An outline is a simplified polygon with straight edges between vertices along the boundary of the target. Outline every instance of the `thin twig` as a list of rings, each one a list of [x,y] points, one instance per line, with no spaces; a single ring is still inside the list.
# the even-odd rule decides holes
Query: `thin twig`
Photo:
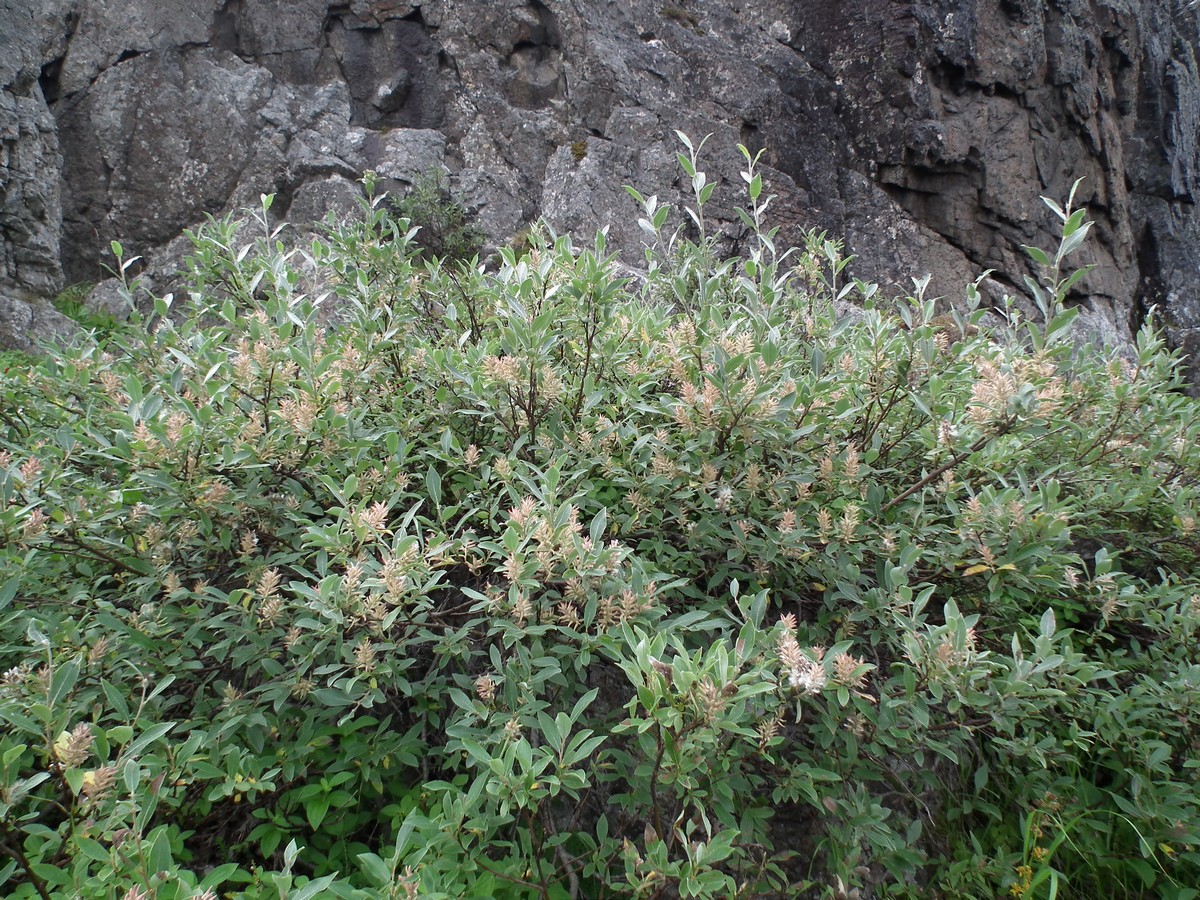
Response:
[[[984,448],[990,441],[1005,434],[1012,426],[1012,422],[1004,422],[995,435],[983,435],[967,449],[957,454],[947,462],[932,471],[919,481],[888,502],[882,507],[881,512],[886,513],[909,497],[931,484],[943,474]]]

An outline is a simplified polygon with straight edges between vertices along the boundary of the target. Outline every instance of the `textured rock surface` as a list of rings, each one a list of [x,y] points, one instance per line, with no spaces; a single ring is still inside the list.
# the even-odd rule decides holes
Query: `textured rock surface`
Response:
[[[676,127],[696,137],[711,133],[704,168],[720,183],[710,210],[731,249],[742,239],[731,209],[739,200],[737,141],[761,150],[785,239],[815,226],[845,240],[858,274],[903,290],[910,274],[933,273],[932,292],[953,298],[984,269],[996,269],[997,290],[1016,291],[1029,267],[1020,245],[1054,246],[1056,224],[1037,196],[1064,197],[1075,178],[1096,225],[1082,260],[1096,266],[1079,293],[1092,332],[1120,341],[1151,304],[1165,308],[1172,340],[1200,353],[1200,224],[1195,211],[1200,165],[1200,74],[1196,60],[1200,12],[1180,0],[844,0],[815,5],[767,0],[685,0],[675,7],[645,0],[350,0],[221,0],[184,4],[138,0],[0,0],[0,134],[5,154],[0,290],[23,301],[53,293],[63,281],[98,279],[102,248],[115,237],[152,259],[188,225],[276,191],[276,210],[306,221],[349,207],[355,177],[373,167],[394,190],[443,165],[468,209],[497,244],[541,214],[559,229],[611,228],[610,242],[636,263],[641,239],[623,183],[679,204],[684,186],[674,161]]]
[[[62,161],[55,123],[38,84],[44,57],[62,48],[57,38],[69,21],[70,3],[47,2],[35,4],[20,0],[0,0],[0,347],[27,348],[38,339],[69,331],[70,323],[52,309],[44,299],[62,289],[63,275],[60,263],[61,203],[60,189]]]

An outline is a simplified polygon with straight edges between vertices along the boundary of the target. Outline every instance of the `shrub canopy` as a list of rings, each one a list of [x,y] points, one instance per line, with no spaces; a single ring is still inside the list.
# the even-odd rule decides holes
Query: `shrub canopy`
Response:
[[[976,288],[950,310],[923,295],[893,298],[849,277],[837,245],[821,236],[779,254],[755,160],[746,154],[748,258],[717,259],[702,216],[712,190],[689,143],[680,159],[696,193],[689,230],[667,231],[668,209],[637,194],[650,244],[645,281],[622,278],[600,235],[585,249],[543,227],[491,268],[417,259],[411,226],[377,200],[308,248],[287,250],[263,210],[198,229],[185,299],[156,298],[153,312],[0,376],[0,883],[8,897],[715,897],[1194,896],[1200,873],[1197,771],[1200,597],[1196,497],[1200,458],[1196,401],[1182,395],[1178,364],[1148,324],[1129,353],[1075,349],[1065,259],[1087,232],[1082,212],[1055,206],[1065,237],[1035,295],[1040,315],[981,308]]]

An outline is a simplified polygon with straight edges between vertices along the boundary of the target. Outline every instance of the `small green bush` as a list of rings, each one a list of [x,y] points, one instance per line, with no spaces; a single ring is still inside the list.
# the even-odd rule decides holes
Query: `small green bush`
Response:
[[[0,350],[0,372],[8,373],[15,370],[22,370],[35,364],[35,358],[30,354],[23,351],[15,350]]]
[[[694,29],[698,27],[699,23],[699,18],[693,13],[679,6],[665,6],[660,9],[660,14],[665,18],[687,27]]]
[[[83,282],[68,287],[53,299],[53,306],[66,317],[71,319],[87,330],[93,331],[101,341],[117,328],[118,319],[109,313],[92,308],[87,303],[87,298],[95,286],[89,282]]]
[[[395,218],[408,220],[411,226],[419,229],[412,240],[414,247],[423,258],[457,262],[469,262],[480,253],[484,245],[485,236],[481,230],[469,221],[465,211],[446,186],[441,172],[432,171],[419,178],[406,195],[387,201]]]
[[[378,201],[306,251],[285,251],[263,212],[198,230],[186,310],[158,298],[152,317],[118,329],[103,349],[86,342],[0,379],[0,885],[11,898],[163,898],[1011,896],[1194,897],[1200,874],[1197,802],[1198,418],[1173,358],[1147,326],[1131,359],[1073,350],[1065,260],[1088,230],[1081,210],[1058,209],[1065,237],[1038,290],[1044,321],[980,308],[978,290],[945,314],[922,291],[892,300],[852,279],[837,244],[814,234],[799,251],[777,252],[757,160],[746,153],[748,259],[715,259],[702,214],[713,190],[689,141],[680,160],[695,192],[696,242],[667,229],[668,209],[635,193],[650,244],[644,288],[617,277],[602,234],[586,249],[539,227],[526,254],[503,251],[497,271],[420,264],[411,229]]]

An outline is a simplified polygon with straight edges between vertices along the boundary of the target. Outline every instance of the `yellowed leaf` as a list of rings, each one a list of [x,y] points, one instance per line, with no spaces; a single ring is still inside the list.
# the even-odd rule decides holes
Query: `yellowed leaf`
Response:
[[[963,573],[964,576],[969,576],[992,571],[990,566],[979,564],[967,568]]]

